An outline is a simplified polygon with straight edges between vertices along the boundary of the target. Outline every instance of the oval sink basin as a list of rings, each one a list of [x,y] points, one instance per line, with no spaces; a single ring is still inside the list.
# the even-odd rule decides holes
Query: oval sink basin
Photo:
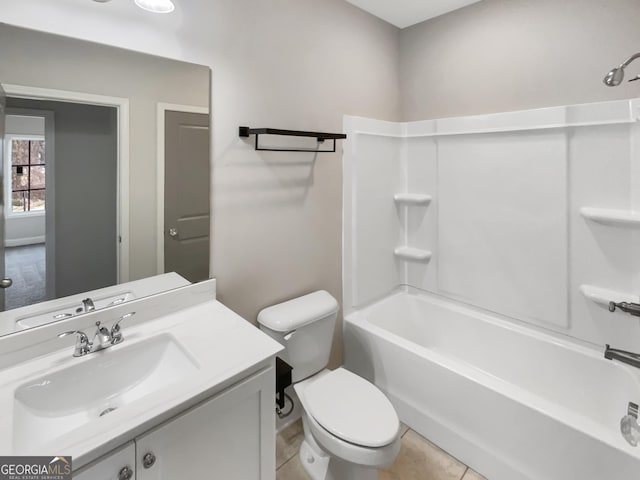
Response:
[[[171,335],[159,335],[149,340],[108,349],[82,357],[69,367],[27,382],[15,390],[14,403],[14,451],[30,451],[88,423],[93,422],[154,392],[166,388],[198,370],[199,366]]]

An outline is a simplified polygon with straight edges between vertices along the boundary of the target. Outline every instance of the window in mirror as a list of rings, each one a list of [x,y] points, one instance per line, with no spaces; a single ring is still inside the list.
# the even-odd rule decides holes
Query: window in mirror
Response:
[[[46,189],[45,174],[45,141],[37,136],[29,138],[10,138],[10,147],[7,162],[8,169],[11,173],[11,183],[9,207],[8,214],[28,214],[32,212],[43,212],[45,208],[45,193]]]

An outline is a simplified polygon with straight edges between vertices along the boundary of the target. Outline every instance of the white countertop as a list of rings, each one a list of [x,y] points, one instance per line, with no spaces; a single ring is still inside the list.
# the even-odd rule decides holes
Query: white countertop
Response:
[[[275,354],[282,350],[282,346],[216,300],[211,300],[143,323],[121,327],[126,341],[106,350],[78,358],[72,357],[73,349],[65,342],[64,347],[41,356],[0,369],[0,455],[72,455],[75,470],[93,461],[117,447],[245,377],[270,366]],[[161,334],[169,334],[192,356],[200,368],[181,380],[86,424],[33,451],[13,451],[15,390],[25,382],[87,360],[96,355],[111,355],[124,348],[135,348],[135,344]]]

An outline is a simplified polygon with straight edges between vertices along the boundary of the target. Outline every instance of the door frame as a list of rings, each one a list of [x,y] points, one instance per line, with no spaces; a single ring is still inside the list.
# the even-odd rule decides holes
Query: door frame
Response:
[[[156,233],[157,243],[156,247],[157,251],[157,274],[163,274],[165,265],[164,256],[164,238],[165,176],[165,117],[166,111],[172,111],[210,115],[210,109],[206,107],[159,102],[157,105],[157,155],[156,159],[157,179],[157,203],[156,207],[157,211],[157,228]],[[209,122],[211,126],[211,119]]]
[[[44,88],[10,84],[3,84],[7,98],[11,97],[38,100],[48,100],[110,107],[117,108],[117,193],[118,201],[116,206],[117,264],[117,283],[123,283],[129,281],[130,269],[129,257],[130,253],[129,218],[129,180],[130,136],[129,131],[130,117],[129,98],[116,97],[62,90]]]

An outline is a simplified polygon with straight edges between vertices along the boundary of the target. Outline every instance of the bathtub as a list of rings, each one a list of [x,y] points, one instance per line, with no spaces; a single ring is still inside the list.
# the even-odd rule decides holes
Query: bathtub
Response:
[[[374,304],[345,316],[345,367],[373,382],[388,395],[402,420],[416,431],[491,480],[640,480],[640,447],[631,447],[621,436],[619,426],[629,401],[640,403],[640,370],[606,360],[600,352],[460,304],[423,293],[398,292]]]

